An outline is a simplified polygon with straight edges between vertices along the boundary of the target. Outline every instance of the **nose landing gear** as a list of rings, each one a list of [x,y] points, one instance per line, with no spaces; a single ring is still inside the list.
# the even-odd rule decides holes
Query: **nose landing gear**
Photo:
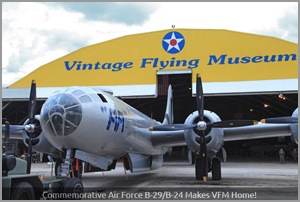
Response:
[[[68,149],[66,153],[66,157],[65,162],[62,162],[59,158],[56,162],[55,167],[55,174],[57,178],[64,179],[62,183],[58,185],[56,191],[60,193],[78,193],[76,194],[72,194],[72,198],[74,195],[76,197],[71,199],[78,199],[79,195],[84,192],[83,184],[81,178],[83,169],[82,168],[82,161],[78,159],[75,159],[73,153],[71,149]]]

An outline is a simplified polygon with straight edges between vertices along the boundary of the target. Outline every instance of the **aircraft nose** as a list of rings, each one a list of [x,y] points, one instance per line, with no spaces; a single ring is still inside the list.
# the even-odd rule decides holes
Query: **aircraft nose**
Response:
[[[64,93],[58,93],[49,98],[45,103],[41,111],[41,115],[42,127],[45,132],[55,136],[65,136],[69,135],[75,131],[79,125],[81,121],[82,115],[82,109],[81,105],[77,99],[70,94]]]

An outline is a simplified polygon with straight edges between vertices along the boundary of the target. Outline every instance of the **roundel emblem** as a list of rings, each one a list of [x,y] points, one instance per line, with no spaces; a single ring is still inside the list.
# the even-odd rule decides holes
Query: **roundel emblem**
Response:
[[[185,40],[182,34],[178,32],[172,31],[174,32],[170,32],[165,35],[162,41],[162,45],[165,51],[171,54],[175,54],[179,52],[183,49],[185,44]]]

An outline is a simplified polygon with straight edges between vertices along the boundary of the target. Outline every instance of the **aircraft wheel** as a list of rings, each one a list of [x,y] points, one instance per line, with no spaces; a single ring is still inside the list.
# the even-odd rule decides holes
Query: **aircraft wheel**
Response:
[[[63,193],[64,186],[64,182],[62,181],[55,181],[57,182],[53,182],[51,185],[51,188],[53,193]]]
[[[78,195],[77,196],[82,193],[83,193],[84,189],[83,188],[83,184],[81,180],[82,179],[80,179],[76,177],[72,178],[67,179],[67,180],[64,185],[64,193],[78,193]],[[74,199],[78,199],[80,198],[76,198]]]
[[[12,187],[13,189],[11,196],[11,200],[35,200],[35,197],[34,190],[31,184],[27,182],[21,182],[16,184]]]
[[[216,157],[212,159],[212,179],[215,180],[221,180],[221,162],[219,158]]]
[[[196,179],[199,180],[203,180],[203,176],[206,176],[205,170],[208,170],[204,167],[205,165],[206,164],[202,162],[206,159],[202,158],[199,158],[199,157],[195,159],[195,165]]]

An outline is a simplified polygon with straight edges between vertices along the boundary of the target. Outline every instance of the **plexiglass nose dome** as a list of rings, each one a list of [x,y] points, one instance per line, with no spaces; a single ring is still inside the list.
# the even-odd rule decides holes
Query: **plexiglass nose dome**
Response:
[[[41,113],[41,117],[43,128],[48,132],[55,135],[62,136],[66,136],[70,134],[76,130],[80,123],[82,116],[82,111],[81,104],[70,94],[62,93],[58,93],[49,98],[45,103],[42,109]]]

